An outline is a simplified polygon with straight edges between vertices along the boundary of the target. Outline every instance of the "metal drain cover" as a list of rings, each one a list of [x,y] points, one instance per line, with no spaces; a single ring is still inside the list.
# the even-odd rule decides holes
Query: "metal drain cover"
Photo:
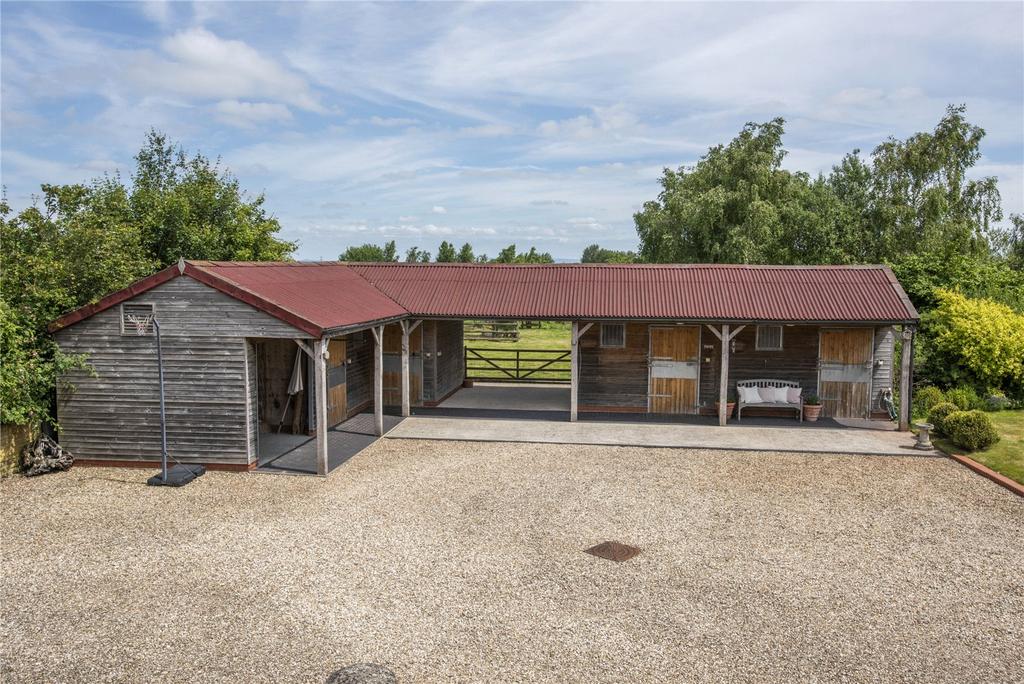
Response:
[[[641,550],[639,548],[612,541],[605,541],[584,551],[594,556],[604,559],[620,562],[628,560],[639,554]]]
[[[326,680],[326,684],[396,684],[397,678],[391,670],[381,665],[370,663],[358,663],[343,668],[332,673]]]

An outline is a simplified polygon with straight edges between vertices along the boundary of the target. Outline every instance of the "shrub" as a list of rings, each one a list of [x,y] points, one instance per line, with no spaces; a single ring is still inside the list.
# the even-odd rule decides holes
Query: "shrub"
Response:
[[[945,417],[944,422],[945,431],[954,444],[968,450],[973,451],[986,448],[999,441],[1000,437],[990,417],[981,411],[972,410],[970,411],[956,411]]]
[[[936,405],[947,400],[942,391],[936,387],[932,386],[926,386],[913,393],[913,416],[922,417],[928,416],[932,408]]]
[[[984,402],[973,388],[968,386],[961,386],[956,388],[948,390],[945,395],[947,401],[954,404],[964,411],[980,409],[984,408]]]
[[[977,387],[998,387],[1018,398],[1024,393],[1024,314],[1016,312],[1007,306],[985,299],[970,299],[959,293],[940,290],[935,293],[940,305],[923,317],[922,340],[923,357],[932,377],[941,378],[952,384],[968,384]]]
[[[947,416],[960,410],[955,404],[948,402],[941,402],[933,407],[928,416],[928,421],[933,425],[935,430],[940,433],[946,434],[944,422]]]
[[[984,405],[983,410],[992,411],[998,411],[1010,408],[1011,402],[1009,398],[1003,393],[999,391],[991,391],[986,394],[983,400]]]

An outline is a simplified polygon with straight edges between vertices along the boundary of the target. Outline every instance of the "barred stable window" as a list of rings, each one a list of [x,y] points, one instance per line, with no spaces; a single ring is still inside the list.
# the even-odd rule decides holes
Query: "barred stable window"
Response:
[[[121,334],[124,335],[136,336],[140,334],[138,326],[144,324],[145,327],[141,335],[150,335],[154,334],[154,327],[152,321],[152,317],[154,314],[154,305],[150,303],[123,303],[121,306]]]
[[[620,348],[625,346],[625,324],[602,323],[600,330],[600,343],[602,347],[613,347]]]
[[[756,349],[764,351],[778,351],[783,349],[783,326],[758,325],[756,329]]]

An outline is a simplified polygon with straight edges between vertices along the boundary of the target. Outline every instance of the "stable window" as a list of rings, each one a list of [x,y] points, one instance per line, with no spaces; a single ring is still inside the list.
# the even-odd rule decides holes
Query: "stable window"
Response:
[[[625,346],[625,325],[620,323],[602,323],[600,330],[600,345],[603,347],[621,348]]]
[[[756,349],[762,351],[778,351],[783,349],[783,326],[759,325],[756,329]]]
[[[153,319],[154,313],[154,306],[150,303],[122,303],[120,320],[121,326],[121,334],[133,336],[144,335],[152,335],[154,331]]]

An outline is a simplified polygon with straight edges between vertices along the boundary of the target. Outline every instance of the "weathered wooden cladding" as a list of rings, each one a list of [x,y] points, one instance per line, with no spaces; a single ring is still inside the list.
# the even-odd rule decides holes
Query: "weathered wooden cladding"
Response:
[[[347,405],[349,414],[356,412],[370,403],[373,398],[373,376],[374,342],[370,331],[360,331],[346,336],[346,357],[347,361],[346,378]]]
[[[465,377],[464,332],[463,321],[442,320],[433,322],[436,354],[433,395],[428,399],[432,401],[440,401],[461,385]]]
[[[734,393],[736,380],[762,379],[775,379],[799,382],[805,396],[817,393],[818,371],[818,346],[819,326],[783,325],[782,349],[777,351],[757,350],[756,345],[756,324],[749,324],[734,338],[729,357],[729,390]],[[721,343],[705,328],[706,333],[702,338],[699,404],[705,407],[712,407],[719,397],[719,385],[721,374]]]
[[[181,461],[247,465],[254,451],[247,421],[254,418],[247,398],[252,391],[245,337],[297,338],[305,334],[252,307],[189,278],[177,278],[134,297],[131,302],[152,304],[161,326],[164,363],[168,442],[171,455]],[[160,458],[159,391],[155,336],[121,335],[120,306],[115,306],[57,332],[54,336],[65,354],[85,354],[94,374],[79,370],[65,375],[58,387],[58,416],[61,443],[79,458],[152,461]]]
[[[625,343],[623,347],[600,347],[600,322],[595,322],[580,339],[579,410],[613,410],[646,411],[648,403],[648,370],[649,322],[625,322]],[[583,320],[581,326],[588,322]]]
[[[308,357],[299,348],[293,340],[283,339],[260,339],[251,341],[258,347],[258,405],[257,412],[260,419],[259,430],[263,432],[276,432],[280,422],[282,432],[296,434],[305,434],[311,429],[308,424],[306,375],[305,371],[308,364]],[[302,357],[304,389],[289,399],[288,391],[295,365],[295,360],[298,355]]]
[[[872,375],[871,412],[880,412],[885,410],[882,404],[882,396],[886,389],[892,391],[894,380],[894,352],[897,332],[893,325],[875,328],[874,341],[874,363]]]

